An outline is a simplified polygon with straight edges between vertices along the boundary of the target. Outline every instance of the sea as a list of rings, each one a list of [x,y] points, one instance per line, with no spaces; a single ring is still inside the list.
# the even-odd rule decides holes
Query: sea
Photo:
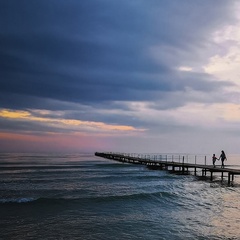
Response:
[[[145,239],[156,240],[180,240],[193,239],[210,240],[240,239],[240,176],[236,176],[230,186],[226,185],[227,179],[222,181],[216,176],[213,181],[189,174],[189,175],[174,174],[170,172],[161,170],[152,170],[143,165],[123,163],[97,157],[92,153],[71,154],[1,153],[0,158],[0,240],[47,239],[51,240],[60,239],[72,240],[76,239],[87,240],[129,240]],[[232,162],[236,164],[240,157],[235,156]]]

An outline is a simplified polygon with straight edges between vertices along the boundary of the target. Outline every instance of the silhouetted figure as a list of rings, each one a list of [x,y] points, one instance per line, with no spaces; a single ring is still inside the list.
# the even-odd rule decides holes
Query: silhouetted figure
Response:
[[[218,158],[214,155],[216,154],[213,154],[212,159],[213,165],[215,168],[215,163]]]
[[[220,159],[222,163],[221,167],[224,168],[224,161],[227,160],[226,156],[224,151],[222,149],[221,154],[219,158]]]

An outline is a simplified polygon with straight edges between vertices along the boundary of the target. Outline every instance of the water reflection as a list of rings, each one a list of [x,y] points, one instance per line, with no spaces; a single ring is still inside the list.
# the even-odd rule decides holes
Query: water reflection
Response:
[[[226,193],[222,196],[222,199],[218,202],[219,206],[219,213],[218,211],[213,219],[212,223],[214,226],[214,234],[225,239],[239,239],[240,235],[240,218],[239,211],[240,207],[239,196],[240,189],[239,188],[235,189],[231,189],[229,188]]]

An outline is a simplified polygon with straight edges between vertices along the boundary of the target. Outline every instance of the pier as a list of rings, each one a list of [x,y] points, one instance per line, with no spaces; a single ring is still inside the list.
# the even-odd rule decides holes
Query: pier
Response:
[[[210,181],[213,181],[214,174],[220,173],[222,181],[224,177],[228,177],[227,178],[229,186],[234,180],[234,175],[240,175],[240,169],[229,168],[227,167],[222,168],[219,166],[214,167],[213,165],[207,165],[205,156],[204,163],[200,164],[196,164],[196,156],[195,158],[195,162],[193,163],[186,162],[186,156],[179,156],[176,162],[176,157],[173,156],[169,158],[167,155],[155,155],[150,157],[150,155],[140,155],[135,156],[136,154],[113,153],[109,152],[103,153],[105,152],[96,152],[95,155],[96,156],[116,161],[124,163],[137,164],[146,165],[149,169],[160,170],[164,170],[173,172],[177,174],[188,174],[192,173],[196,176],[200,169],[202,177],[210,176]]]

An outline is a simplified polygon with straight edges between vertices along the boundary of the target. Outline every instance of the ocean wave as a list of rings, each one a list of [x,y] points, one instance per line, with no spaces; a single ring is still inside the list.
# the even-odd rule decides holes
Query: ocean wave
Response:
[[[141,193],[132,194],[118,195],[100,196],[98,196],[91,199],[94,200],[99,201],[103,201],[128,200],[146,200],[156,198],[165,198],[172,197],[172,193],[168,192],[161,191],[163,192],[159,192]],[[90,200],[89,198],[88,200]]]
[[[85,203],[94,202],[107,202],[122,201],[129,200],[134,201],[155,200],[160,201],[163,199],[165,200],[171,198],[175,198],[177,197],[174,193],[161,191],[163,192],[138,193],[134,194],[117,195],[99,196],[95,196],[89,197],[91,196],[81,197],[62,197],[56,198],[52,197],[46,198],[42,197],[36,198],[31,197],[11,198],[4,198],[0,199],[0,204],[18,204],[37,203],[52,203],[73,202],[82,202],[80,203],[87,202]]]

